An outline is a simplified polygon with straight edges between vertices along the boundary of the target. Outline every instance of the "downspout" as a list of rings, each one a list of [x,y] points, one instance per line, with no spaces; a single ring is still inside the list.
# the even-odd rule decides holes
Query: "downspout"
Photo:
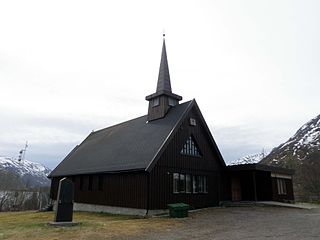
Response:
[[[150,206],[150,185],[151,187],[150,180],[150,172],[147,172],[147,179],[148,177],[147,182],[147,207],[145,216],[147,216],[149,212]]]

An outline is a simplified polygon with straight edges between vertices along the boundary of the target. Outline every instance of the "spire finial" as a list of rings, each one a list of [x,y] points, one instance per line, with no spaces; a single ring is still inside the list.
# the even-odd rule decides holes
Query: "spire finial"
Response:
[[[165,30],[163,28],[163,39],[165,39]]]

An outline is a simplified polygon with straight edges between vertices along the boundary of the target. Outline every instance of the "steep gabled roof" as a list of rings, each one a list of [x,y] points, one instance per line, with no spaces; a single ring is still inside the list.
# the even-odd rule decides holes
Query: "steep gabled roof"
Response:
[[[103,129],[92,133],[63,160],[51,173],[49,177],[96,173],[141,170],[146,170],[151,163],[157,156],[159,152],[185,114],[192,107],[193,100],[173,107],[166,116],[167,117],[147,123],[147,115]]]
[[[194,107],[199,115],[199,116],[208,136],[209,137],[212,148],[217,155],[219,161],[221,165],[225,167],[226,166],[225,162],[217,145],[203,116],[197,104],[195,99],[193,99],[190,103],[189,107],[188,107],[187,111],[184,112],[183,116],[181,116],[180,121],[175,125],[178,126],[183,121],[190,110]],[[168,137],[168,139],[164,142],[162,146],[152,160],[146,170],[151,171],[158,159],[166,148],[167,146],[170,142],[170,140],[174,135],[178,129],[178,127],[175,127],[172,131]]]

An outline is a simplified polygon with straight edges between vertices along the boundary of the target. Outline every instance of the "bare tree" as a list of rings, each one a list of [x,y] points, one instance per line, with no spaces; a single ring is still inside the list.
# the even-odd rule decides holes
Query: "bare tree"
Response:
[[[4,211],[5,209],[5,207],[9,200],[10,196],[10,192],[8,191],[0,191],[0,211]]]

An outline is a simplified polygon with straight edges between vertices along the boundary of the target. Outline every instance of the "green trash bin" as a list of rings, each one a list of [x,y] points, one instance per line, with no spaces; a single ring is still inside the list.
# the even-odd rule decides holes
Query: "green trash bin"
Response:
[[[170,217],[175,218],[181,218],[188,217],[188,215],[189,205],[184,203],[176,203],[172,204],[168,204],[169,213]]]

